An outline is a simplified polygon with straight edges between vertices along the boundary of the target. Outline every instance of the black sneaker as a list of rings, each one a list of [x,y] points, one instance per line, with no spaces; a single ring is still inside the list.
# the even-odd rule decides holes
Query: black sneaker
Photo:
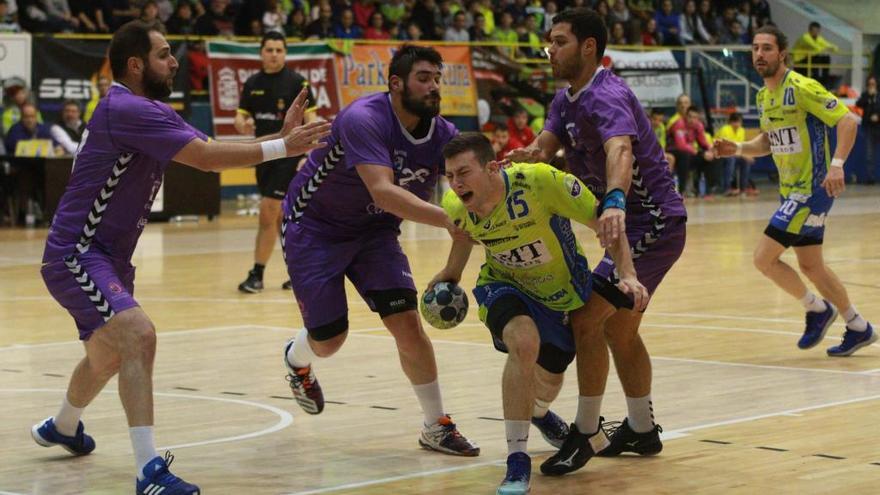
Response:
[[[238,286],[238,291],[245,293],[258,293],[262,291],[264,287],[262,279],[256,275],[254,271],[250,270],[248,273],[247,279]]]
[[[659,434],[663,431],[661,425],[655,425],[651,431],[642,433],[634,432],[629,426],[626,418],[621,422],[613,422],[603,423],[602,427],[610,438],[610,445],[605,449],[600,451],[597,455],[603,457],[611,457],[619,455],[624,452],[632,452],[644,456],[655,455],[661,452],[663,447]]]
[[[595,453],[605,448],[609,445],[608,439],[603,429],[599,427],[597,432],[589,435],[581,433],[575,424],[571,424],[569,434],[559,451],[544,462],[540,468],[542,473],[546,475],[557,476],[566,474],[577,470],[584,466]],[[602,424],[603,418],[599,419]]]
[[[281,287],[284,290],[292,290],[292,284],[290,280],[288,280],[284,282]]]

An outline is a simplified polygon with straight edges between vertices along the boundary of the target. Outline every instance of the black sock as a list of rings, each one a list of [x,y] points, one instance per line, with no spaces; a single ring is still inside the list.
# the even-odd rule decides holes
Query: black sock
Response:
[[[251,272],[261,280],[263,279],[263,276],[265,267],[266,266],[261,264],[255,263],[253,268]]]

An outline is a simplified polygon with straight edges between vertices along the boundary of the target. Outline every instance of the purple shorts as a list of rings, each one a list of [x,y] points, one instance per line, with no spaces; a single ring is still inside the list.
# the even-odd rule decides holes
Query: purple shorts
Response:
[[[663,278],[682,254],[686,239],[686,217],[652,218],[646,221],[641,218],[631,219],[628,216],[626,230],[638,279],[652,296]],[[619,281],[615,266],[608,251],[593,271],[593,279],[594,291],[619,308],[625,306],[622,298],[628,300],[631,307],[632,300],[614,287]]]
[[[76,258],[55,261],[44,264],[41,269],[41,275],[52,297],[71,314],[76,324],[81,340],[88,340],[94,331],[103,326],[114,314],[139,305],[133,297],[134,287],[135,269],[130,263],[118,261],[99,253],[89,252]]]
[[[333,323],[347,316],[348,310],[344,281],[347,277],[373,311],[377,311],[375,302],[371,297],[371,292],[395,289],[416,290],[408,260],[397,239],[398,232],[388,229],[368,233],[356,238],[341,239],[324,237],[295,223],[285,223],[283,235],[283,249],[292,287],[306,327],[312,329]]]

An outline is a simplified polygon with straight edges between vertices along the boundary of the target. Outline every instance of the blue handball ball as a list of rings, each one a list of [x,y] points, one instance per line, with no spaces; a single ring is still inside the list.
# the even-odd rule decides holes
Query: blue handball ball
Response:
[[[450,329],[462,322],[466,316],[469,304],[466,293],[456,284],[449,282],[439,282],[430,290],[425,291],[420,302],[420,311],[424,319],[432,326],[439,329]]]

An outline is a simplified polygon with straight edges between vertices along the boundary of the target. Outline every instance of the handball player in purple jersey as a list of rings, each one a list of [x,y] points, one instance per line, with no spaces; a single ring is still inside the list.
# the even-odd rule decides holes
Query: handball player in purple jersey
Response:
[[[135,458],[137,494],[198,494],[199,488],[171,474],[167,468],[172,458],[168,452],[163,460],[156,452],[153,433],[152,369],[156,350],[156,333],[152,322],[134,299],[134,269],[131,258],[168,164],[172,160],[207,172],[258,164],[267,160],[298,155],[325,145],[319,141],[329,134],[329,123],[300,126],[306,105],[307,92],[302,92],[287,112],[282,132],[249,142],[225,143],[211,141],[159,100],[169,96],[178,65],[159,26],[134,20],[115,32],[109,48],[109,59],[115,82],[99,103],[78,147],[70,180],[50,227],[41,272],[50,294],[72,315],[87,353],[74,370],[59,413],[32,427],[32,437],[44,447],[59,445],[75,455],[90,454],[96,443],[85,431],[80,418],[85,407],[97,396],[111,377],[119,374],[119,393],[127,418]]]
[[[425,416],[419,444],[424,448],[454,455],[477,456],[480,449],[461,435],[443,408],[433,348],[417,312],[417,294],[409,263],[397,239],[402,219],[443,227],[455,235],[460,235],[441,207],[427,203],[444,168],[442,149],[458,132],[454,126],[439,115],[442,60],[438,52],[430,47],[403,45],[393,56],[388,68],[388,91],[360,97],[341,111],[335,120],[325,148],[311,153],[307,163],[291,183],[283,204],[282,244],[292,286],[305,326],[284,348],[284,360],[292,393],[301,407],[310,414],[320,414],[324,407],[324,394],[315,376],[314,365],[337,352],[344,342],[349,330],[348,311],[344,282],[347,277],[396,340],[400,363],[416,394]]]
[[[506,157],[513,161],[549,161],[562,148],[569,171],[581,179],[601,202],[598,233],[602,245],[606,247],[623,234],[628,238],[638,279],[652,294],[684,250],[686,213],[681,196],[676,192],[664,153],[652,130],[649,119],[637,98],[624,81],[600,65],[607,40],[607,30],[601,18],[592,9],[570,9],[554,17],[548,52],[555,78],[569,81],[570,86],[558,92],[551,104],[545,127],[534,143],[527,148],[511,151]],[[541,467],[544,474],[559,475],[579,469],[595,454],[613,456],[625,451],[648,455],[659,453],[663,446],[659,438],[660,426],[655,424],[650,392],[652,375],[650,358],[638,332],[643,313],[632,309],[632,300],[617,288],[619,277],[608,251],[593,271],[593,292],[583,312],[572,317],[588,319],[582,325],[574,321],[579,385],[578,411],[568,438],[558,453],[547,460]],[[591,445],[604,445],[590,437],[607,435],[600,423],[600,410],[609,368],[606,342],[611,349],[627,401],[628,415],[618,427],[609,428],[610,445],[595,453]]]

